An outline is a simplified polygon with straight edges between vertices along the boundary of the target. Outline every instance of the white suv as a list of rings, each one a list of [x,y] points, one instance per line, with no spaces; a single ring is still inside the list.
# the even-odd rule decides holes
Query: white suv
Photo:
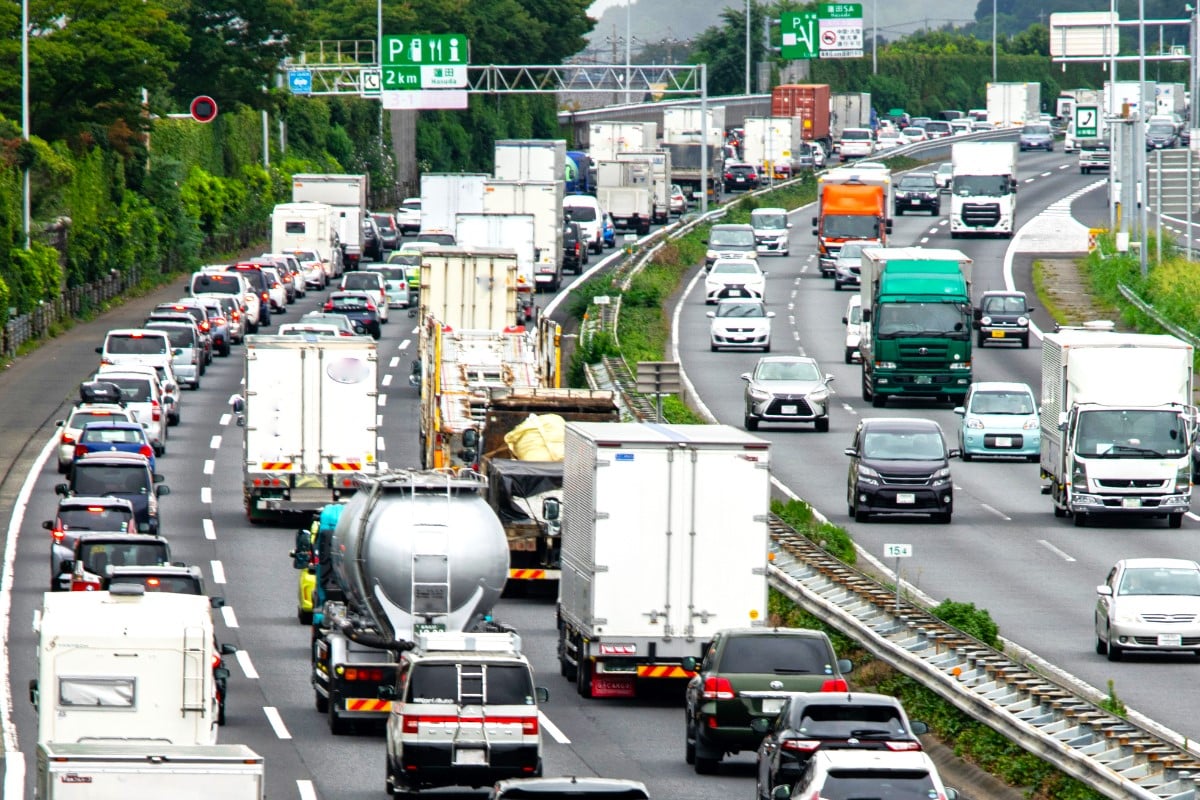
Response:
[[[875,152],[873,132],[868,128],[845,128],[842,133],[839,149],[840,160],[844,162],[851,158],[869,157]]]
[[[563,211],[565,216],[578,223],[582,231],[588,247],[594,253],[601,253],[604,246],[603,237],[604,219],[604,212],[597,199],[590,195],[569,195],[563,199]]]
[[[168,403],[162,392],[161,386],[157,378],[144,373],[132,372],[106,372],[93,380],[116,385],[121,392],[123,405],[143,428],[156,454],[160,456],[166,452],[168,429]]]
[[[957,800],[958,790],[945,787],[932,759],[924,751],[901,751],[862,749],[822,749],[815,752],[798,780],[791,789],[791,798],[822,797],[933,797]]]

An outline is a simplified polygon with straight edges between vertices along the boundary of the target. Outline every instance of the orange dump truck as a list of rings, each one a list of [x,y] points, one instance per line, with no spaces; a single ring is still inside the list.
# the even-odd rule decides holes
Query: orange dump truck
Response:
[[[891,221],[888,216],[892,192],[890,171],[874,169],[867,170],[837,169],[821,175],[818,188],[819,207],[818,214],[812,218],[813,233],[817,238],[819,268],[823,277],[833,276],[835,262],[843,242],[853,240],[868,240],[878,242],[880,246],[887,246],[887,236],[891,231]]]

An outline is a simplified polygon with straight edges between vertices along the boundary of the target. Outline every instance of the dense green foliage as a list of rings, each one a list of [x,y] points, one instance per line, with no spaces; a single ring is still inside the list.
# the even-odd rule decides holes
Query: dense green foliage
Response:
[[[930,610],[932,614],[947,623],[972,636],[990,647],[999,647],[998,627],[986,609],[979,609],[972,603],[957,602],[947,599]]]
[[[771,501],[771,511],[796,530],[845,563],[852,566],[857,562],[857,554],[853,542],[845,529],[830,522],[817,520],[811,505],[801,500],[789,500],[785,503],[777,500]]]

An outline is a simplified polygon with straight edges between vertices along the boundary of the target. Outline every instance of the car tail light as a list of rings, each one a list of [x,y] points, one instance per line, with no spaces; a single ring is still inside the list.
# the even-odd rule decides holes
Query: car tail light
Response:
[[[153,457],[153,452],[152,448],[148,445],[144,445],[139,448],[139,454],[149,459]]]
[[[366,304],[367,310],[372,311],[376,311],[376,307],[374,303],[369,300],[368,300]]]
[[[734,175],[730,172],[726,172],[724,176],[725,180],[732,180]]]
[[[419,726],[422,720],[421,717],[413,715],[404,715],[402,723],[402,733],[415,734],[419,732]]]
[[[236,320],[240,319],[240,315],[241,316],[239,311],[234,310],[231,315],[232,319]]]
[[[70,589],[72,591],[94,591],[99,589],[99,579],[93,579],[87,576],[77,576],[72,578]]]
[[[225,325],[227,321],[224,317],[215,317],[212,319],[212,323],[219,326]]]
[[[916,741],[892,741],[884,743],[887,749],[893,751],[918,751],[922,750],[922,745]]]
[[[219,655],[214,653],[211,660],[212,668],[214,669],[218,668],[221,664],[222,660]],[[156,582],[156,579],[150,579]]]
[[[710,677],[705,680],[702,695],[704,699],[726,700],[735,698],[735,693],[731,684],[727,678],[715,677]]]
[[[324,311],[333,311],[333,305],[332,301],[327,301],[323,307]]]
[[[74,456],[79,457],[87,453],[87,446],[82,444],[76,444],[74,451]]]
[[[157,422],[161,420],[161,406],[157,400],[151,400],[152,416],[152,420]]]
[[[207,320],[200,323],[200,329],[203,331],[210,331],[210,325]]]
[[[62,528],[56,527],[51,531],[52,538],[56,543],[60,543],[64,539],[65,535],[65,531]]]
[[[68,445],[77,443],[75,437],[68,434],[64,432],[61,436],[60,442],[64,445]]]
[[[261,298],[264,302],[265,301],[269,302],[269,293],[265,291],[261,293]]]
[[[847,680],[839,678],[840,679],[834,679],[826,680],[823,684],[820,691],[825,692],[848,692],[849,690]]]
[[[811,753],[819,748],[821,744],[820,740],[788,739],[782,741],[780,745],[783,750],[801,753]]]

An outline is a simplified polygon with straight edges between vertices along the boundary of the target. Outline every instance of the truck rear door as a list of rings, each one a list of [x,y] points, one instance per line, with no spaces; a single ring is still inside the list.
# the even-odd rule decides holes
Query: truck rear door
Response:
[[[357,472],[375,472],[377,468],[377,350],[372,342],[319,342],[318,358],[311,368],[319,373],[313,376],[310,385],[319,396],[313,408],[318,416],[312,431],[314,451],[320,454],[320,473],[336,475]]]
[[[246,399],[245,446],[246,469],[248,473],[293,472],[300,473],[304,468],[304,427],[300,421],[304,410],[304,348],[296,343],[288,346],[250,344],[247,348],[245,365]]]

